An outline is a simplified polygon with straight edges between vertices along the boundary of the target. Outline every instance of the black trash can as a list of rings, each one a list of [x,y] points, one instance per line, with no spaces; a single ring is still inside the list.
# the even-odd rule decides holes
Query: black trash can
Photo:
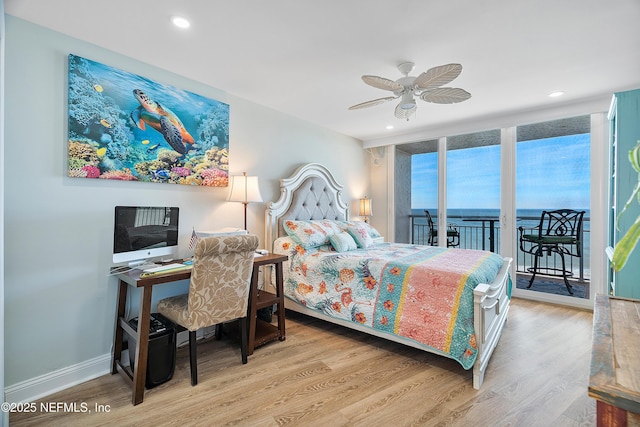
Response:
[[[176,325],[171,321],[159,313],[152,313],[150,322],[147,369],[145,385],[148,389],[155,387],[168,381],[172,378],[175,369],[176,351]],[[136,337],[128,336],[128,345],[130,365],[132,372],[135,367]],[[137,326],[138,318],[136,317],[127,322],[137,333]]]

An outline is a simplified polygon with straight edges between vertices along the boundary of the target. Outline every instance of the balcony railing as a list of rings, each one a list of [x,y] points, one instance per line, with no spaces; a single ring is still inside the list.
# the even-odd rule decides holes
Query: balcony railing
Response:
[[[460,248],[489,250],[500,254],[501,232],[498,219],[456,217],[451,215],[448,219],[460,233]],[[589,257],[590,253],[589,236],[589,218],[584,217],[581,257],[565,256],[566,267],[573,272],[573,276],[582,282],[590,279]],[[410,227],[411,243],[424,245],[428,244],[429,229],[424,215],[410,215]],[[533,266],[534,256],[530,254],[522,252],[519,247],[516,256],[517,272],[527,273],[529,268]],[[539,261],[539,269],[559,269],[563,265],[560,258],[556,253],[549,256],[543,256]],[[540,217],[518,217],[518,226],[530,227],[537,225]]]

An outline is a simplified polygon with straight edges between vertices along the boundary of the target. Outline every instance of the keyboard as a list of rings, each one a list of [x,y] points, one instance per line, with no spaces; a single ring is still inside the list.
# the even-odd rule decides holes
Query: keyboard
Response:
[[[179,268],[183,268],[188,267],[183,264],[179,263],[169,263],[171,264],[160,265],[155,267],[147,268],[142,271],[145,273],[156,273]]]

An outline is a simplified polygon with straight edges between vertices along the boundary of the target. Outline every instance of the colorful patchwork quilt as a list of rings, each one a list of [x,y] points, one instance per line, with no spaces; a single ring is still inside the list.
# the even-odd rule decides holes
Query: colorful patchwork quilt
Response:
[[[457,361],[466,369],[473,367],[477,354],[474,326],[473,290],[479,283],[491,283],[504,262],[499,255],[485,251],[458,249],[391,243],[380,243],[367,248],[338,253],[329,245],[305,249],[288,237],[280,237],[274,244],[275,252],[290,255],[285,270],[284,290],[287,297],[309,308],[333,317],[361,324],[377,330],[401,336],[429,347],[430,351],[442,354]]]

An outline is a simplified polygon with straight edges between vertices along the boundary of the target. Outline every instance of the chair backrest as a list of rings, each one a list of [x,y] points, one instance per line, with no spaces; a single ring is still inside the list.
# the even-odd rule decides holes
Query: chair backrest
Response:
[[[257,236],[253,235],[211,237],[200,239],[195,248],[194,259],[188,298],[189,329],[194,330],[243,317],[247,315],[249,291],[253,267],[254,255],[259,242]]]
[[[570,209],[561,209],[552,211],[543,211],[541,217],[540,224],[538,229],[540,237],[550,237],[565,238],[570,239],[564,244],[572,244],[576,245],[578,251],[581,251],[581,246],[583,219],[585,211],[578,211]]]
[[[430,214],[428,210],[425,210],[425,214],[427,218],[428,227],[430,232],[433,234],[434,232],[434,223]]]
[[[432,245],[437,241],[437,237],[433,220],[428,210],[425,210],[425,215],[426,215],[429,232],[428,240],[427,244]]]
[[[424,213],[427,217],[427,225],[429,228],[429,237],[426,242],[430,245],[435,245],[437,241],[438,237],[436,234],[435,226],[433,223],[433,218],[431,218],[431,215],[427,209],[426,210],[425,208]]]

